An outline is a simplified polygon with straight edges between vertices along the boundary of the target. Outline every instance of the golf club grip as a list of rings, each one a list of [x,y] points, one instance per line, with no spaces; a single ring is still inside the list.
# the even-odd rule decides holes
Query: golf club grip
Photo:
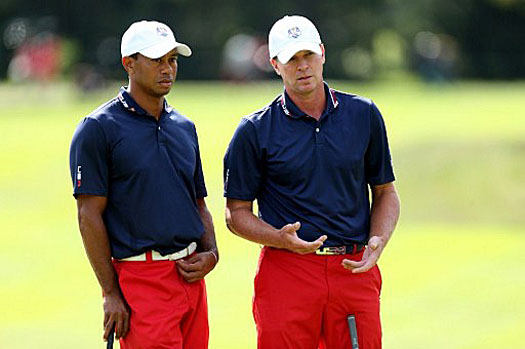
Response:
[[[358,339],[357,332],[356,324],[356,320],[354,315],[349,315],[347,318],[350,336],[351,344],[351,348],[354,349],[359,349]]]
[[[110,331],[109,335],[108,336],[107,345],[106,349],[113,349],[114,339],[115,326],[113,326]]]

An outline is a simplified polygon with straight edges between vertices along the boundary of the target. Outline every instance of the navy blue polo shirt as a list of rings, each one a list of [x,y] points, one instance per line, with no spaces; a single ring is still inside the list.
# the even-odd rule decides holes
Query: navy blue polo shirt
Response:
[[[197,199],[207,195],[202,169],[197,134],[193,122],[178,113],[165,102],[164,109],[158,121],[138,105],[123,87],[118,96],[100,107],[80,122],[74,135],[70,150],[70,165],[75,197],[81,193],[107,197],[107,207],[103,215],[104,222],[107,228],[113,257],[118,259],[140,254],[153,248],[163,254],[172,253],[186,247],[193,241],[199,241],[204,231],[203,223],[198,212]]]
[[[264,108],[242,119],[229,145],[224,160],[224,197],[248,201],[257,199],[260,218],[276,228],[298,221],[302,224],[297,236],[311,242],[324,234],[329,237],[324,246],[335,246],[353,243],[367,243],[369,234],[370,218],[369,185],[378,185],[395,181],[384,122],[379,111],[372,101],[362,97],[333,90],[325,84],[327,105],[319,121],[308,116],[297,107],[285,92]]]

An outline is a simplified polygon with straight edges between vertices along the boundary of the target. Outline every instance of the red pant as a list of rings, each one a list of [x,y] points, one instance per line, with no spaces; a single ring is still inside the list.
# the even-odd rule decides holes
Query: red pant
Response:
[[[206,290],[204,280],[193,283],[186,283],[178,272],[175,262],[171,261],[149,261],[145,262],[127,261],[115,261],[114,265],[118,275],[120,287],[127,302],[131,309],[130,324],[130,330],[126,337],[120,340],[121,349],[207,349],[209,334],[207,312]]]
[[[301,255],[284,250],[264,247],[260,256],[258,269],[255,279],[255,292],[253,302],[253,313],[257,328],[259,349],[318,349],[334,349],[351,348],[347,316],[351,314],[355,315],[360,349],[381,349],[381,327],[379,313],[379,298],[382,280],[377,266],[365,273],[354,274],[342,267],[341,262],[344,258],[360,260],[363,252],[353,255],[321,256],[313,254]]]

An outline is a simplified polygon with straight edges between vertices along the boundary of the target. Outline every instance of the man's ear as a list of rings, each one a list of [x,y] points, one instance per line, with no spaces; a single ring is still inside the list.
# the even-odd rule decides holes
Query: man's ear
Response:
[[[270,58],[270,63],[272,66],[277,75],[281,76],[277,62],[278,61],[274,58],[272,58],[271,60]]]
[[[122,64],[124,68],[128,74],[129,75],[133,72],[134,60],[133,58],[128,56],[129,57],[123,57],[122,60]]]
[[[325,49],[324,44],[320,44],[320,45],[322,52],[322,61],[324,65],[325,62],[325,58],[326,60],[325,53]]]

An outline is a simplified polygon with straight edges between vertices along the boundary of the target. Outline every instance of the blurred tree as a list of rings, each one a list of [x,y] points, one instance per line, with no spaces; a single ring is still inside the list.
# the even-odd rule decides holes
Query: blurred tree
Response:
[[[4,77],[14,49],[6,45],[6,28],[15,18],[27,18],[34,34],[47,25],[58,36],[64,38],[74,47],[78,63],[90,66],[105,76],[122,79],[125,75],[120,65],[119,43],[122,33],[134,21],[144,19],[157,19],[170,25],[179,39],[194,48],[194,56],[184,61],[180,73],[181,78],[206,79],[220,78],[224,45],[233,35],[246,34],[265,40],[271,23],[286,14],[302,14],[313,20],[317,25],[327,49],[326,76],[330,78],[372,78],[403,57],[413,57],[407,68],[417,70],[420,62],[413,44],[418,33],[429,32],[454,43],[457,55],[453,69],[455,76],[477,78],[525,78],[525,0],[425,0],[415,1],[393,0],[332,0],[323,2],[311,0],[282,0],[278,2],[261,2],[253,0],[225,0],[218,2],[206,0],[95,0],[87,2],[56,0],[29,0],[25,1],[1,0],[0,5],[0,27],[3,43],[0,47],[0,77]],[[356,57],[362,66],[352,67],[352,57]],[[397,53],[390,55],[382,44],[388,45]],[[358,69],[369,69],[360,75]]]
[[[466,29],[457,35],[466,54],[465,60],[467,64],[464,70],[466,75],[484,78],[516,79],[525,77],[525,0],[486,0],[477,4],[466,19]]]

